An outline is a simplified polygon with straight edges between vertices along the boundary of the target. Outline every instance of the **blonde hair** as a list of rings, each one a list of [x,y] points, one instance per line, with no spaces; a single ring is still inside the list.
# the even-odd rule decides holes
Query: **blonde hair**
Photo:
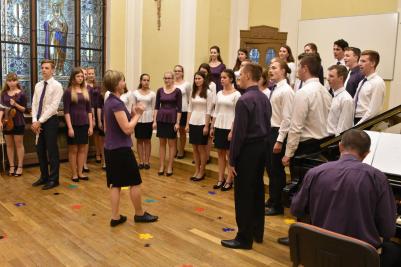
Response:
[[[103,85],[106,90],[111,92],[112,93],[113,93],[121,80],[125,80],[125,77],[123,73],[119,71],[113,70],[107,70],[104,76],[103,81]]]
[[[74,103],[78,103],[78,95],[75,89],[75,86],[78,85],[75,80],[75,76],[80,73],[83,74],[84,74],[82,69],[79,67],[77,67],[73,69],[71,73],[69,82],[68,87],[71,91],[71,101]],[[81,88],[85,101],[89,101],[90,100],[89,93],[86,86],[84,79],[83,82],[78,86]]]

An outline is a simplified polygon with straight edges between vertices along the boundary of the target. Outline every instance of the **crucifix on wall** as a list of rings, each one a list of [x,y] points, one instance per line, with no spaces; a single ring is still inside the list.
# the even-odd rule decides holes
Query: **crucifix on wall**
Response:
[[[153,1],[157,2],[157,25],[158,31],[160,31],[161,25],[161,4],[162,0],[155,0]]]

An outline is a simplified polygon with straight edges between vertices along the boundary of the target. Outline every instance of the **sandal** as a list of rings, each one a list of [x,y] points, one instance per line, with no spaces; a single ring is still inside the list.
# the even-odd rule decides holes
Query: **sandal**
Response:
[[[19,167],[18,165],[17,169],[14,174],[15,177],[19,177],[22,176],[23,172],[23,167]],[[21,172],[19,174],[18,171],[20,168]]]
[[[9,169],[8,176],[14,176],[15,172],[15,166],[9,166]],[[12,167],[12,172],[11,170]]]

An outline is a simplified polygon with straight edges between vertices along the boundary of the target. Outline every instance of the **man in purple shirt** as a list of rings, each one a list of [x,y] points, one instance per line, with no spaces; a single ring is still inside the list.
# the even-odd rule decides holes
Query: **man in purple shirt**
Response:
[[[364,79],[364,74],[362,73],[358,64],[359,59],[361,54],[361,50],[359,48],[353,47],[346,47],[345,50],[344,58],[345,64],[349,71],[347,78],[344,84],[344,86],[351,96],[354,97],[360,81]]]
[[[401,266],[391,264],[399,258],[400,248],[388,240],[394,236],[396,228],[396,210],[395,199],[386,177],[382,172],[371,166],[361,162],[369,152],[371,142],[368,134],[360,130],[349,130],[343,136],[339,146],[341,154],[340,160],[323,164],[308,171],[303,181],[301,188],[292,201],[290,213],[299,218],[310,216],[311,224],[338,233],[362,240],[377,248],[384,247],[381,256],[382,266]]]
[[[230,168],[236,176],[234,180],[234,188],[236,219],[238,228],[238,232],[234,240],[222,240],[221,243],[225,247],[237,249],[252,249],[253,240],[259,243],[263,243],[264,225],[264,186],[263,177],[264,169],[268,148],[268,136],[270,133],[271,105],[266,95],[258,89],[258,83],[262,74],[262,69],[259,65],[253,64],[248,64],[241,68],[239,82],[241,88],[246,88],[245,92],[239,99],[235,108],[235,118],[233,128],[233,134],[230,146]]]

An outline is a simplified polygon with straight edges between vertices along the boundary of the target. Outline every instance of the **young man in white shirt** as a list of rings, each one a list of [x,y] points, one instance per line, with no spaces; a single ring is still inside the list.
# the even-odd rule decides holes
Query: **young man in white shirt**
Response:
[[[58,109],[63,93],[63,89],[61,84],[53,78],[54,70],[55,66],[53,60],[43,60],[41,63],[41,68],[43,80],[39,82],[35,85],[35,89],[32,101],[32,124],[31,128],[36,137],[38,159],[39,161],[41,174],[39,179],[33,183],[33,186],[38,186],[43,185],[42,189],[47,190],[55,187],[59,185],[59,154],[57,141],[58,125],[59,124],[57,114]],[[50,173],[48,168],[50,164]]]
[[[366,50],[361,53],[361,56],[359,62],[359,66],[362,72],[365,76],[363,80],[359,83],[358,88],[354,97],[355,109],[355,113],[354,124],[357,125],[372,118],[380,113],[384,101],[385,91],[385,84],[383,79],[376,73],[376,69],[378,65],[380,60],[380,56],[378,52],[371,50]]]
[[[347,78],[344,84],[344,86],[349,94],[353,97],[354,97],[360,81],[364,78],[364,76],[360,69],[358,62],[361,54],[361,50],[359,48],[353,47],[347,47],[345,50],[344,57],[345,65],[348,69],[349,70]]]
[[[345,48],[348,47],[348,41],[347,43],[344,39],[340,39],[336,41],[335,41],[333,45],[333,54],[336,61],[335,64],[338,65],[344,65],[345,67],[344,56]]]
[[[354,108],[354,104],[353,100],[351,96],[346,90],[344,86],[344,82],[347,76],[348,71],[345,66],[339,65],[334,65],[328,68],[328,77],[327,79],[331,89],[332,89],[334,94],[331,105],[328,117],[327,128],[328,134],[337,136],[341,133],[353,126]]]

